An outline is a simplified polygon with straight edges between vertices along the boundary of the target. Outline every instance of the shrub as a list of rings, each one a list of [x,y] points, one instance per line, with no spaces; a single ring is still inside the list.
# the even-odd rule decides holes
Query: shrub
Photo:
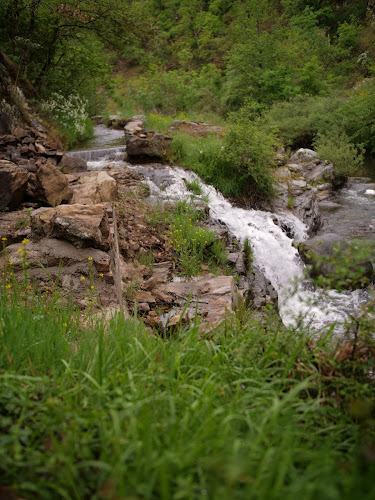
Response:
[[[43,110],[49,113],[53,121],[57,127],[65,136],[67,141],[68,147],[79,141],[85,140],[91,136],[93,131],[93,125],[88,116],[87,109],[87,101],[76,94],[71,94],[69,98],[57,93],[53,93],[48,101],[42,101],[41,105]]]
[[[352,175],[363,166],[364,156],[364,149],[355,146],[350,142],[348,137],[345,132],[335,129],[330,132],[329,135],[318,134],[314,142],[314,147],[319,157],[330,161],[333,165],[336,173],[346,176]]]

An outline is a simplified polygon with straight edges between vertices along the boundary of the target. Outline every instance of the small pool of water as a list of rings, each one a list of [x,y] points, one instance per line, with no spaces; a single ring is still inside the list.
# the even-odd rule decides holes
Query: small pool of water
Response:
[[[366,194],[366,190],[375,190],[375,182],[368,182],[368,179],[350,178],[346,187],[338,192],[336,202],[336,206],[329,208],[320,207],[324,224],[321,232],[331,232],[340,236],[344,239],[363,238],[375,240],[375,195],[371,194]]]
[[[107,146],[118,146],[125,145],[125,138],[123,130],[117,130],[108,128],[103,125],[96,125],[94,128],[94,132],[93,137],[87,140],[82,142],[74,147],[72,151],[77,150],[93,148],[101,148]]]

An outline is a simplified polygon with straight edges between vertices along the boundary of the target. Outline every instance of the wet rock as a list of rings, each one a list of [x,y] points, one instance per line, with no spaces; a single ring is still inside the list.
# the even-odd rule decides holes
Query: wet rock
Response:
[[[34,211],[31,217],[32,238],[36,240],[47,237],[64,239],[71,242],[78,248],[85,248],[90,246],[105,250],[109,250],[109,224],[107,215],[103,206],[98,205],[94,206],[74,205],[64,205],[54,208],[44,208]]]
[[[104,119],[105,118],[101,115],[97,115],[95,116],[91,116],[90,118],[94,125],[101,125],[103,123]]]
[[[235,267],[236,271],[240,274],[246,274],[246,268],[244,255],[243,251],[241,252],[229,253],[227,257],[227,260],[231,263],[235,265]]]
[[[72,188],[70,187],[66,178],[55,166],[50,163],[47,163],[39,167],[35,176],[31,176],[28,188],[28,195],[34,200],[42,204],[46,204],[50,206],[55,206],[60,204],[63,202],[68,202],[72,199],[73,193]]]
[[[24,168],[20,167],[9,161],[4,160],[0,160],[0,210],[8,209],[11,210],[15,209],[22,201],[26,192],[29,175],[28,171]]]
[[[87,162],[82,158],[70,156],[65,154],[62,158],[59,164],[59,168],[62,173],[66,174],[86,172],[87,170]]]
[[[163,159],[169,154],[171,138],[160,133],[148,132],[146,138],[142,138],[136,135],[126,135],[126,142],[127,152],[129,160],[137,160],[141,159],[146,160]]]
[[[102,170],[98,172],[90,172],[86,174],[81,174],[77,182],[72,186],[73,192],[73,196],[72,203],[80,203],[80,200],[85,199],[89,199],[94,203],[111,202],[115,200],[117,195],[117,185],[115,179]]]

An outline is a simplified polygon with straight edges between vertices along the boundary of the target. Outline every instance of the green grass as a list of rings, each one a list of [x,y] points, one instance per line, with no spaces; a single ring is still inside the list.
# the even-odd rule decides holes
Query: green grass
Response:
[[[246,308],[245,302],[214,332],[204,337],[196,324],[165,336],[149,330],[135,316],[126,322],[120,314],[104,323],[92,299],[87,309],[81,312],[60,295],[57,283],[46,291],[33,286],[28,275],[26,238],[21,246],[22,277],[17,281],[5,249],[0,295],[0,484],[26,499],[202,499],[318,499],[337,500],[357,498],[374,499],[375,387],[373,377],[375,358],[372,320],[368,314],[354,321],[355,341],[339,348],[327,336],[318,342],[312,342],[307,332],[287,330],[271,307],[260,316]],[[90,270],[88,294],[95,283]]]
[[[228,321],[213,339],[200,339],[197,327],[182,330],[167,340],[149,332],[134,318],[126,322],[119,316],[106,325],[99,321],[91,321],[85,328],[73,308],[64,308],[40,297],[29,300],[27,306],[15,305],[3,292],[0,305],[1,328],[0,373],[0,482],[27,499],[139,498],[144,499],[312,499],[373,498],[374,461],[360,457],[370,442],[368,410],[355,420],[343,393],[339,409],[335,395],[320,373],[315,350],[307,345],[305,336],[286,331],[271,312],[266,326],[242,310],[240,319]],[[348,378],[347,397],[371,406],[374,387]],[[320,346],[321,355],[329,347]],[[341,381],[334,384],[337,393]]]

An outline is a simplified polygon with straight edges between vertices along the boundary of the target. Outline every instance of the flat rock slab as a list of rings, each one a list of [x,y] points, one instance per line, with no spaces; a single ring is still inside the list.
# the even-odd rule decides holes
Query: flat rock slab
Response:
[[[209,276],[198,280],[194,282],[173,282],[158,286],[158,290],[165,293],[169,296],[173,297],[174,301],[182,307],[185,307],[187,302],[189,302],[187,309],[190,311],[188,315],[194,314],[197,309],[197,315],[203,319],[202,330],[207,331],[219,324],[224,320],[228,312],[232,312],[237,305],[238,299],[238,293],[232,276],[227,276],[211,277]]]
[[[34,211],[31,217],[32,238],[36,240],[44,237],[48,237],[64,239],[71,242],[78,248],[92,247],[107,250],[109,249],[109,223],[107,214],[105,208],[101,205],[88,206],[82,205],[64,205],[54,208],[44,208]]]
[[[115,179],[102,170],[98,172],[81,173],[73,185],[72,183],[73,195],[72,203],[92,204],[115,201],[117,194],[117,184]]]

